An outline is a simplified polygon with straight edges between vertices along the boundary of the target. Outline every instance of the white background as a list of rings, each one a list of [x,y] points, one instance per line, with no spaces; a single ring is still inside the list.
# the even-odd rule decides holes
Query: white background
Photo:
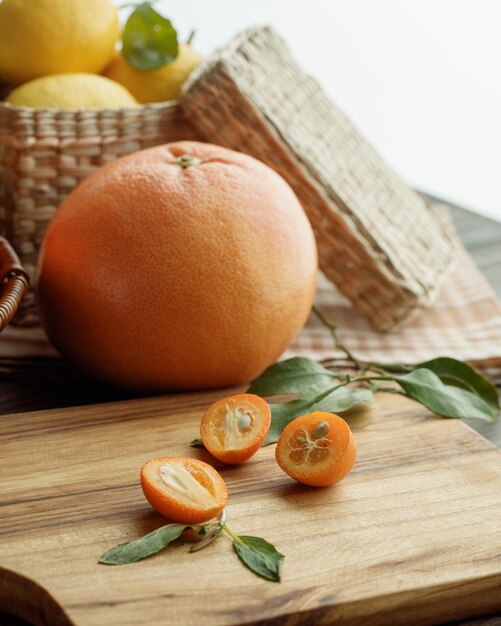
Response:
[[[194,27],[197,32],[194,44],[203,54],[226,42],[237,32],[251,25],[270,23],[284,36],[300,64],[317,79],[397,171],[412,185],[501,220],[501,0],[308,0],[161,0],[155,6],[174,22],[183,38]]]

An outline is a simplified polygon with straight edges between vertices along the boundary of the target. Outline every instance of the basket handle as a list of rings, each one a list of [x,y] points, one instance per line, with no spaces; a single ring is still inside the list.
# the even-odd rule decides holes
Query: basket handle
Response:
[[[29,277],[21,265],[18,256],[8,242],[2,237],[0,237],[0,332],[8,325],[15,315],[21,302],[29,287]]]

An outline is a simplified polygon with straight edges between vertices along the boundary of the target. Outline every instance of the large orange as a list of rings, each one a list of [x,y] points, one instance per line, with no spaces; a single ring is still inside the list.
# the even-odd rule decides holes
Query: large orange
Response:
[[[93,375],[128,388],[150,390],[223,387],[249,381],[277,359],[304,324],[311,307],[315,286],[317,263],[316,248],[311,227],[294,193],[283,179],[269,167],[247,155],[205,143],[179,142],[144,150],[108,164],[86,179],[66,198],[49,225],[41,253],[39,279],[39,298],[44,324],[53,343],[68,358]]]

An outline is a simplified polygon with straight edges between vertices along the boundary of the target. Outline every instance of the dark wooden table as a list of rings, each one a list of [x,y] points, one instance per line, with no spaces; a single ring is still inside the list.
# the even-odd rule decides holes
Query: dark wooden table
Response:
[[[60,380],[14,380],[10,376],[8,380],[0,382],[0,410],[1,414],[112,401],[134,396],[87,380],[65,381],[63,386]],[[501,299],[501,224],[477,215],[459,207],[451,205],[451,213],[460,237],[473,258]],[[501,448],[501,419],[494,424],[472,421],[470,425]],[[488,618],[471,620],[455,623],[455,626],[501,626],[501,615]],[[0,626],[29,626],[25,621],[0,613]]]

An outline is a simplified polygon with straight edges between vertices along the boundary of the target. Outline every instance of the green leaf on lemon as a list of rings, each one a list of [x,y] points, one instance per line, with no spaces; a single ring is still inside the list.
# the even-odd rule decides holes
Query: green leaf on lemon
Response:
[[[102,564],[111,565],[121,565],[136,562],[159,552],[167,547],[170,543],[179,538],[183,531],[192,527],[180,524],[169,524],[159,528],[152,532],[138,539],[128,542],[119,544],[101,556],[98,562]]]
[[[128,63],[135,69],[141,71],[155,70],[175,60],[178,55],[178,39],[176,30],[170,21],[154,10],[149,2],[142,2],[130,14],[125,25],[122,38],[123,45],[122,52]]]

